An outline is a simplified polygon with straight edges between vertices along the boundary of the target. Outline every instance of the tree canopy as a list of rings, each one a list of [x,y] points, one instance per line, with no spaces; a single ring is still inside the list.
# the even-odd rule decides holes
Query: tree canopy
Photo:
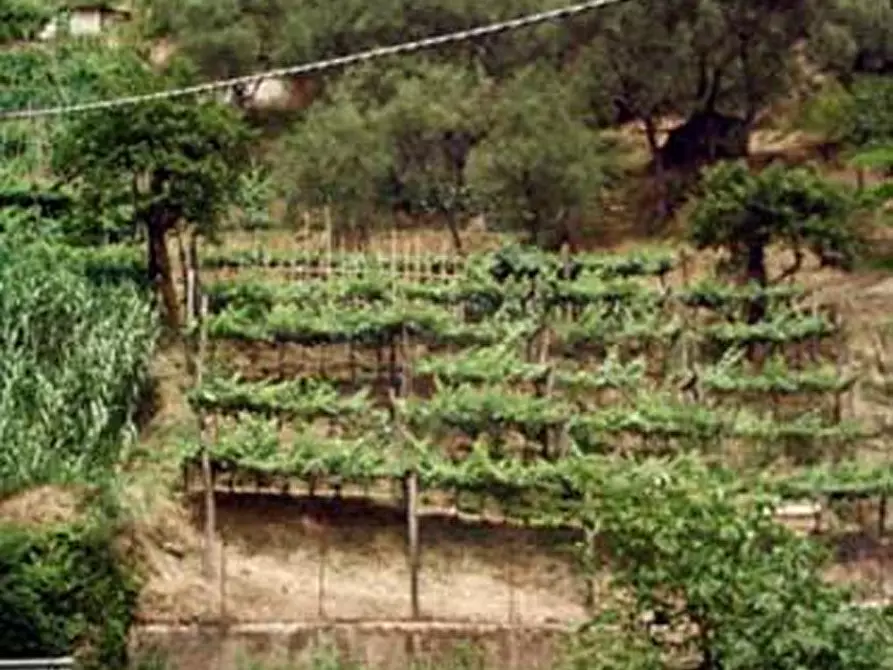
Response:
[[[56,173],[78,188],[82,199],[97,211],[122,205],[130,211],[132,224],[145,230],[148,241],[148,275],[159,289],[169,321],[176,325],[179,313],[166,243],[166,234],[183,221],[193,224],[202,232],[210,232],[236,196],[235,185],[242,170],[248,166],[248,134],[240,118],[231,108],[215,103],[195,104],[191,101],[163,100],[133,107],[120,107],[81,117],[73,122],[54,147],[54,166]]]
[[[745,279],[764,285],[770,282],[766,265],[766,250],[773,243],[791,250],[794,262],[775,281],[792,275],[801,268],[806,252],[811,252],[825,265],[851,267],[859,248],[859,235],[853,220],[854,201],[845,188],[822,177],[809,168],[790,168],[776,164],[758,173],[751,172],[744,163],[723,163],[708,171],[702,185],[702,197],[697,200],[691,219],[691,237],[697,248],[718,248],[726,251],[730,265],[743,271]]]

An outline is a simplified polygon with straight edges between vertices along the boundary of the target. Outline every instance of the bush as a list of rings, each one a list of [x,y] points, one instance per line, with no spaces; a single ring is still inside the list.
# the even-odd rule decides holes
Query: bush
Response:
[[[10,526],[0,526],[0,658],[11,659],[76,655],[84,668],[111,669],[126,667],[128,635],[137,604],[138,586],[133,574],[126,568],[113,548],[111,533],[88,526],[36,531]]]

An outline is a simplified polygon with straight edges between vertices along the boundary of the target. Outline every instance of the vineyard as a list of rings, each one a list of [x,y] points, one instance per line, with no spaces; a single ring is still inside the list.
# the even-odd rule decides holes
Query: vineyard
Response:
[[[886,530],[886,497],[893,492],[891,469],[879,454],[884,428],[858,420],[851,408],[859,374],[850,363],[844,318],[796,284],[760,286],[691,278],[672,253],[560,256],[512,248],[463,258],[372,258],[349,254],[208,253],[201,262],[202,287],[188,298],[195,318],[191,330],[198,379],[188,396],[203,425],[200,437],[179,446],[187,489],[203,478],[212,525],[213,490],[369,496],[398,487],[406,515],[412,575],[412,615],[418,617],[419,506],[440,501],[472,515],[498,508],[504,519],[538,527],[579,527],[578,506],[613,479],[669,473],[695,457],[726,474],[743,496],[758,490],[787,499],[842,504],[868,500],[877,513],[877,533]]]

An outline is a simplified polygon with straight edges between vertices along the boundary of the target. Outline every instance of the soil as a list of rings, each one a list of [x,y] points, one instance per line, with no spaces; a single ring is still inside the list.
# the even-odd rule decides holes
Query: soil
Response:
[[[406,556],[403,518],[397,508],[359,500],[310,499],[286,496],[220,493],[216,515],[223,543],[223,577],[209,586],[202,573],[201,500],[186,499],[180,518],[167,521],[180,527],[181,542],[164,547],[155,546],[146,556],[151,576],[143,592],[141,620],[185,621],[224,618],[242,622],[340,620],[398,620],[410,616],[410,578]],[[514,621],[530,624],[574,621],[583,619],[583,581],[575,576],[571,557],[571,533],[545,533],[493,524],[470,523],[446,516],[428,514],[421,521],[422,562],[419,598],[423,617],[438,620],[485,622]]]

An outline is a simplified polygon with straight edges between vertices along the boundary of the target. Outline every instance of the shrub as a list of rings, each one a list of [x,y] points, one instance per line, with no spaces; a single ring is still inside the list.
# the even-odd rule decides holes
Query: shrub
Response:
[[[12,526],[0,526],[0,658],[60,657],[74,653],[85,667],[106,670],[125,667],[127,660],[127,638],[136,608],[138,584],[113,547],[111,533],[91,526],[71,527],[34,531]]]

